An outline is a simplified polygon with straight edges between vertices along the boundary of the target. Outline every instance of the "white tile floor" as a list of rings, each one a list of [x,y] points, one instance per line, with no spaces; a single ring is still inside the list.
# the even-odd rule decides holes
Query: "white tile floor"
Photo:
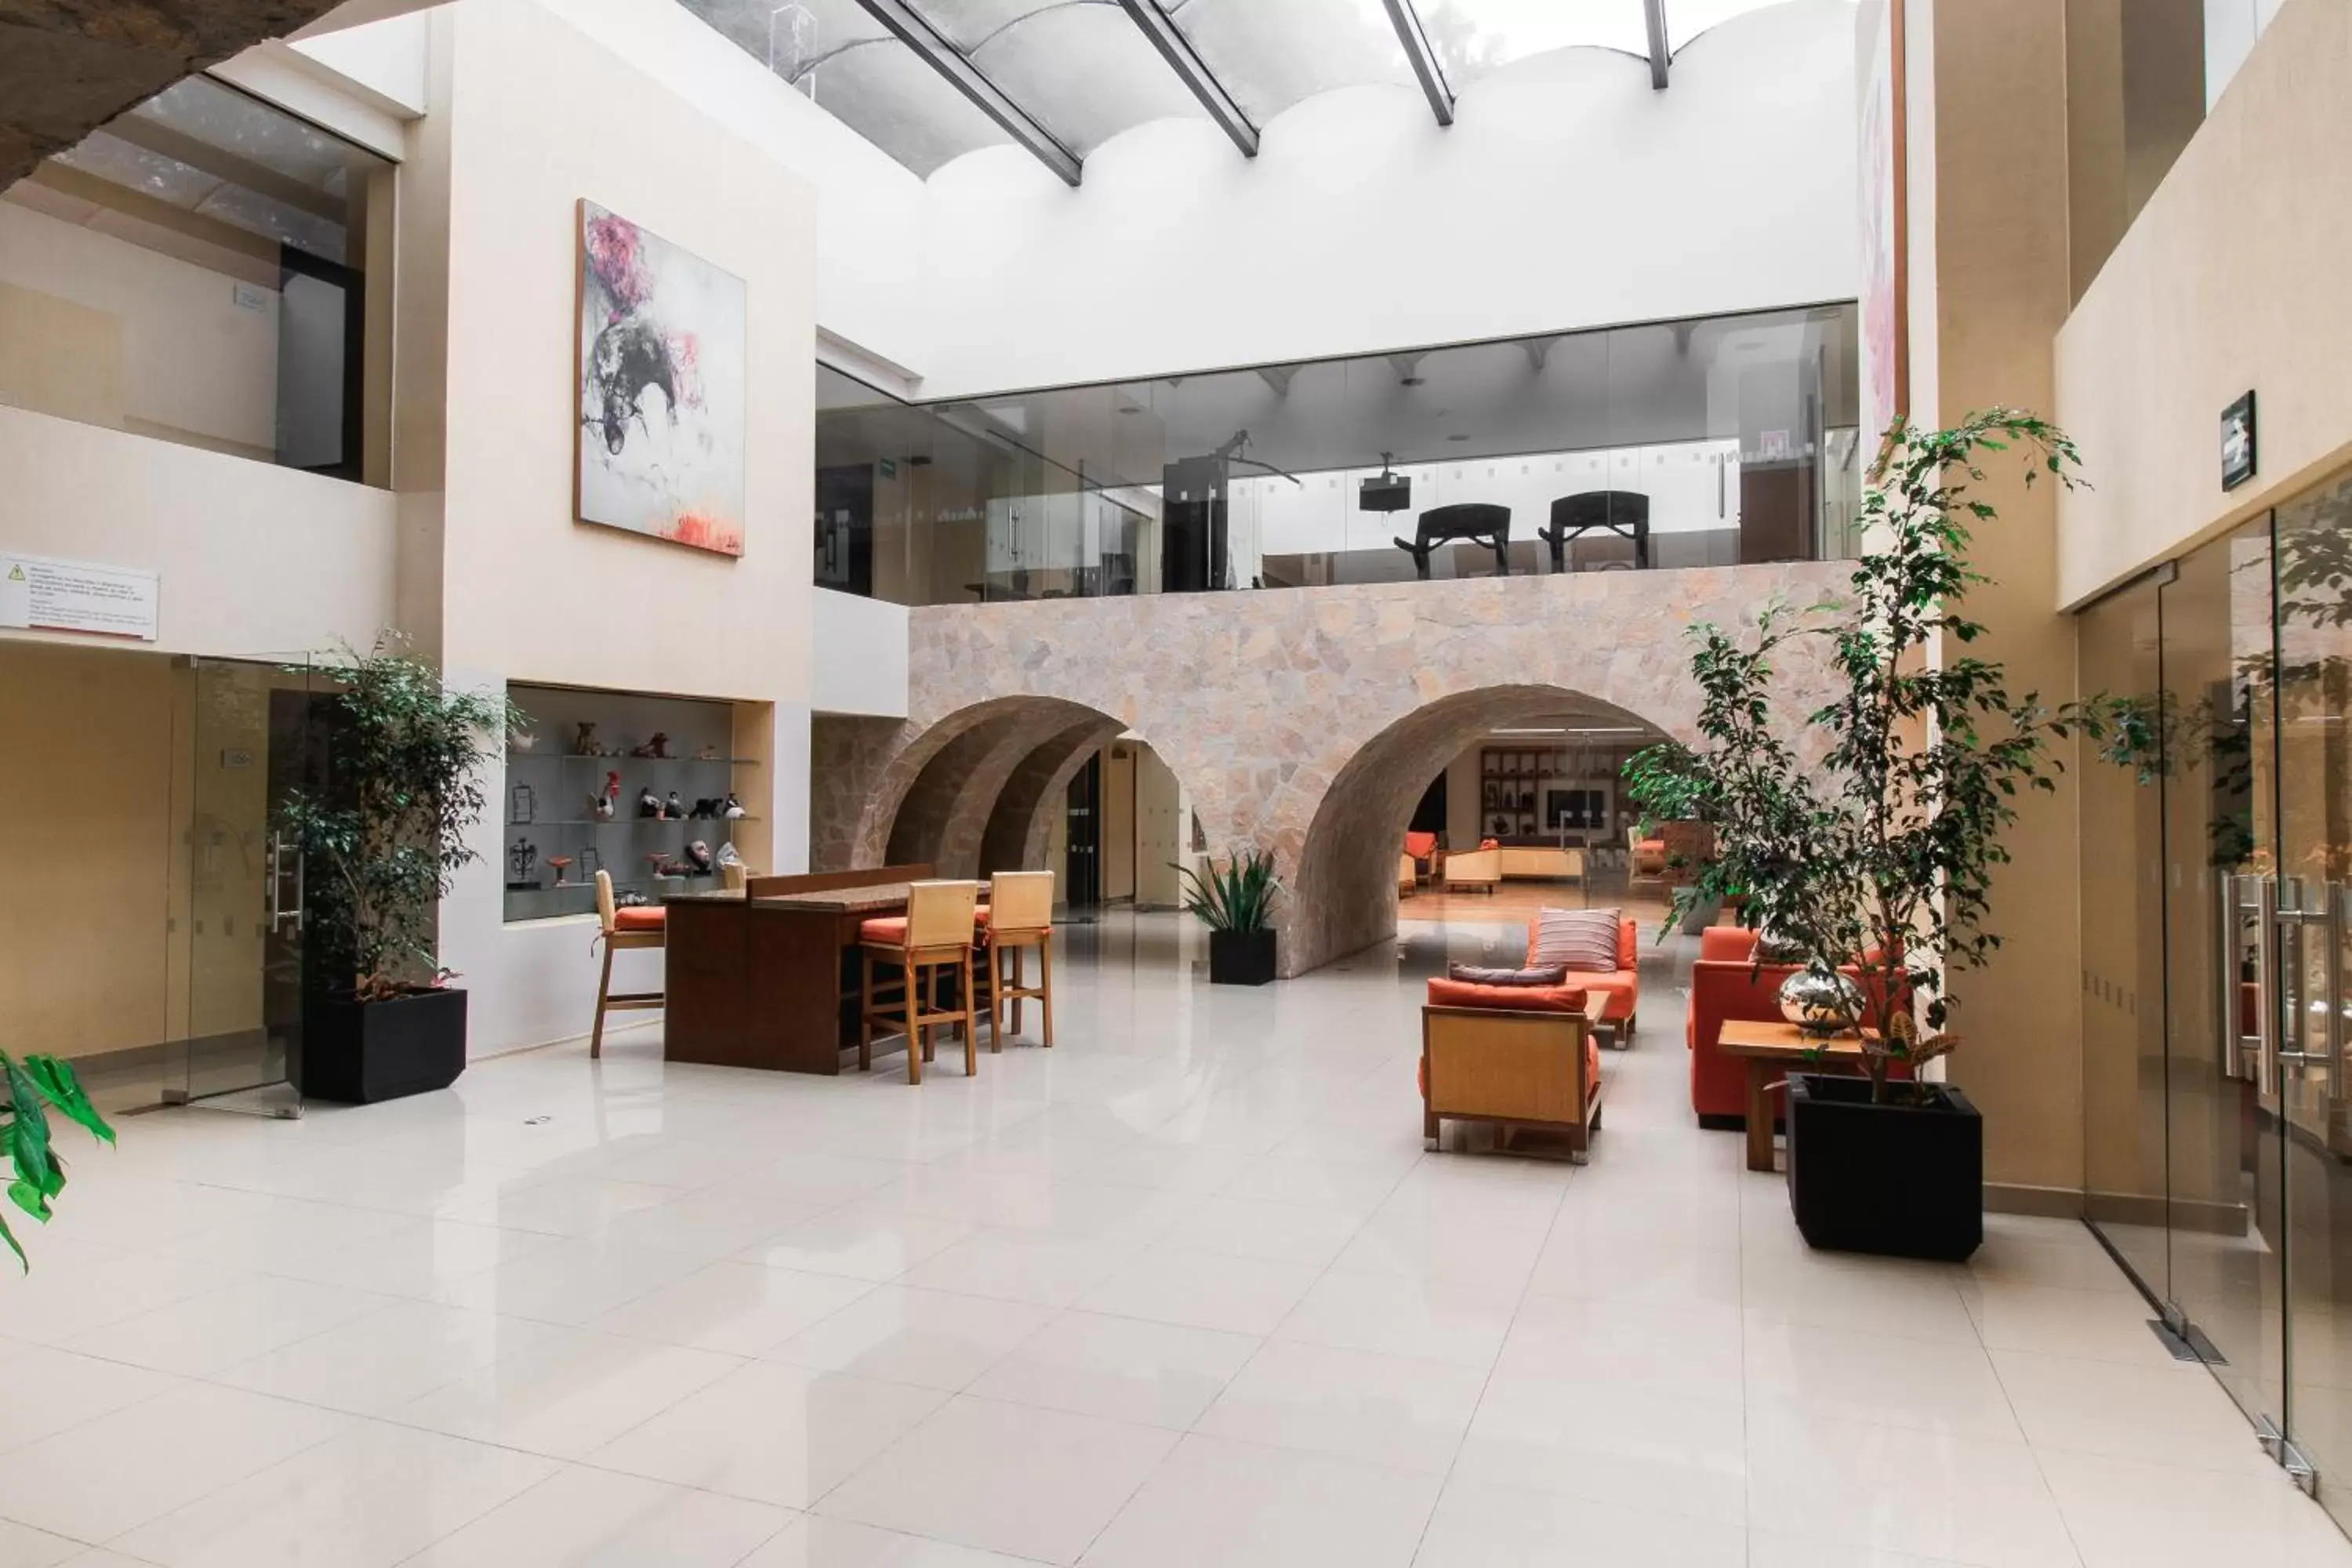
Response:
[[[1417,929],[1402,963],[1382,955],[1261,992],[1211,990],[1177,921],[1145,916],[1070,931],[1055,1052],[1026,1044],[910,1089],[895,1070],[828,1080],[663,1066],[656,1030],[619,1035],[601,1065],[571,1047],[481,1063],[449,1094],[281,1124],[202,1111],[130,1120],[116,1154],[86,1153],[29,1278],[0,1284],[0,1566],[329,1564],[1012,1568],[1024,1563],[1463,1568],[1568,1563],[1806,1568],[2352,1564],[2352,1545],[2262,1455],[2208,1374],[2160,1352],[2139,1300],[2078,1226],[2000,1219],[1969,1268],[1811,1255],[1795,1236],[1780,1183],[1742,1170],[1740,1140],[1691,1124],[1677,993],[1662,965],[1587,1168],[1422,1149],[1412,1086],[1417,978],[1444,952],[1515,946],[1508,931]]]

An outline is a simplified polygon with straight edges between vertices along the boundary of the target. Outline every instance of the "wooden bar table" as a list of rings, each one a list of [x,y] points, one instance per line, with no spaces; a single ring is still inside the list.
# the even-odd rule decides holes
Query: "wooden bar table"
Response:
[[[1770,1088],[1790,1071],[1817,1068],[1831,1072],[1858,1070],[1864,1058],[1860,1037],[1852,1035],[1825,1037],[1803,1034],[1796,1026],[1781,1021],[1731,1019],[1722,1023],[1717,1044],[1725,1054],[1744,1058],[1746,1072],[1746,1165],[1749,1171],[1771,1173],[1776,1167]]]
[[[863,871],[751,879],[745,891],[680,894],[667,898],[665,1058],[674,1061],[833,1075],[842,1071],[843,1053],[856,1043],[858,932],[865,920],[906,912],[909,883],[932,876],[929,866],[904,866]]]

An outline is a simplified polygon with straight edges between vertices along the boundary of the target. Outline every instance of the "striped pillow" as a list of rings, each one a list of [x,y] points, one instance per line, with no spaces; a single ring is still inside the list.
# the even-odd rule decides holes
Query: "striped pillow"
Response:
[[[1545,908],[1538,910],[1535,940],[1527,959],[1528,968],[1563,966],[1570,972],[1614,972],[1618,967],[1618,941],[1621,915],[1615,908],[1575,910]]]

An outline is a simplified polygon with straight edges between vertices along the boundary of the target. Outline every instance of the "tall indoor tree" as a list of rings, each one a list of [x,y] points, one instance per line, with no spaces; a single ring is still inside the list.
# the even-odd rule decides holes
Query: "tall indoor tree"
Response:
[[[1876,1102],[1905,1092],[1901,1079],[1954,1047],[1948,974],[1983,964],[2000,945],[1990,901],[1995,868],[2011,859],[2001,839],[2026,792],[2052,790],[2063,765],[2058,745],[2078,732],[2104,734],[2114,705],[2101,699],[2045,703],[2037,692],[2012,693],[2002,663],[1969,652],[1985,629],[1965,612],[1969,591],[1990,581],[1968,563],[1972,527],[1995,522],[1996,510],[1981,494],[1988,455],[2017,452],[2027,480],[2076,484],[2077,449],[2056,426],[2021,410],[1996,406],[1942,431],[1896,422],[1888,431],[1861,510],[1866,553],[1854,563],[1849,595],[1800,609],[1775,602],[1738,632],[1706,623],[1695,627],[1691,670],[1701,694],[1696,746],[1643,757],[1647,773],[1665,773],[1716,826],[1717,856],[1677,896],[1675,913],[1734,890],[1745,895],[1747,915],[1780,949],[1824,973],[1858,972],[1866,1066]],[[1785,733],[1774,693],[1778,660],[1801,641],[1825,645],[1837,694]]]

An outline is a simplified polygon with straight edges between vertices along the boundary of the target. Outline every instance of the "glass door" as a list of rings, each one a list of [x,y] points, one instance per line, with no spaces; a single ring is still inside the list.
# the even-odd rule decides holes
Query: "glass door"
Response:
[[[2185,557],[2162,590],[2162,873],[2166,967],[2162,1076],[2169,1278],[2167,1317],[2197,1349],[2252,1422],[2275,1429],[2284,1418],[2284,1258],[2287,1244],[2275,1053],[2279,904],[2274,850],[2278,823],[2273,787],[2277,741],[2271,538],[2268,518]]]
[[[195,659],[186,691],[190,746],[181,763],[179,788],[186,863],[179,1062],[166,1100],[275,1116],[299,1115],[299,1098],[288,1080],[299,1052],[303,991],[306,874],[301,855],[278,828],[278,812],[289,796],[324,777],[324,730],[308,660],[298,657],[280,663]]]
[[[2352,1518],[2352,1080],[2347,1080],[2347,942],[2352,942],[2352,477],[2346,476],[2275,512],[2278,868],[2276,1097],[2287,1224],[2284,1279],[2285,1431],[2303,1459],[2337,1484],[2320,1486],[2318,1494],[2344,1523]]]

